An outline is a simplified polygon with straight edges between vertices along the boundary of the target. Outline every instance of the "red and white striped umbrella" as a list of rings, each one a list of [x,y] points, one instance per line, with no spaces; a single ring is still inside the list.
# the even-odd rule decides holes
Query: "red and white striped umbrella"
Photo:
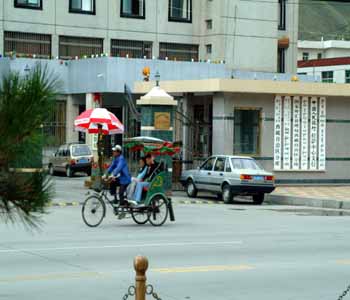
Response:
[[[84,112],[77,117],[74,122],[75,128],[80,131],[92,134],[98,134],[98,125],[101,124],[102,126],[102,131],[104,135],[119,134],[124,133],[124,126],[115,115],[104,108],[96,108],[94,109],[89,109]]]

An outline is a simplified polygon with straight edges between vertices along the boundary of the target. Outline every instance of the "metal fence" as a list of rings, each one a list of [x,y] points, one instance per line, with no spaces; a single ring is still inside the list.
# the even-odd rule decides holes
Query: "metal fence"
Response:
[[[59,57],[62,59],[71,59],[77,57],[96,55],[97,54],[99,55],[103,53],[103,39],[99,38],[76,37],[70,36],[59,36]]]

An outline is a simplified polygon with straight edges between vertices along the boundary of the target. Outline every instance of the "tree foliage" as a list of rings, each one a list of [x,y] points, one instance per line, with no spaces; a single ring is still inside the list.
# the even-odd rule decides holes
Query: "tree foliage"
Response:
[[[50,73],[47,68],[37,64],[27,76],[22,76],[17,72],[13,72],[3,78],[0,84],[0,218],[12,222],[19,220],[30,226],[38,226],[40,222],[40,216],[44,211],[52,195],[52,187],[48,175],[44,172],[18,172],[18,168],[42,168],[41,156],[43,141],[42,126],[48,119],[53,109],[59,86],[57,78]]]

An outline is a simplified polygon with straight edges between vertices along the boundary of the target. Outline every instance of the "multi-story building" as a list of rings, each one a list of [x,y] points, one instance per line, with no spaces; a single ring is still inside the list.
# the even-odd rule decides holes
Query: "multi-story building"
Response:
[[[349,130],[349,89],[344,85],[314,83],[314,78],[300,75],[296,77],[298,18],[298,1],[274,0],[58,0],[0,0],[0,53],[11,58],[0,58],[0,74],[14,70],[24,74],[38,62],[43,62],[59,75],[63,84],[53,122],[44,125],[44,131],[53,135],[57,143],[82,139],[74,130],[73,119],[82,111],[93,106],[102,96],[102,106],[115,113],[124,124],[128,135],[135,134],[134,127],[161,136],[161,129],[150,122],[136,127],[131,102],[149,91],[154,82],[143,83],[142,69],[147,66],[151,69],[151,81],[158,70],[161,77],[160,86],[177,98],[178,105],[175,110],[174,139],[183,141],[183,157],[185,161],[192,161],[199,157],[203,159],[211,154],[237,154],[254,156],[269,170],[274,170],[281,182],[289,183],[350,182],[349,167],[350,160],[349,141],[343,138]],[[117,135],[108,137],[110,143],[121,142],[122,136]],[[133,93],[132,97],[126,97],[125,84],[129,86]],[[86,136],[87,143],[95,145],[91,136]],[[147,122],[156,119],[151,110]]]
[[[19,55],[34,55],[38,58],[58,57],[63,59],[107,53],[113,56],[136,58],[156,58],[183,61],[197,61],[201,60],[224,61],[228,67],[241,70],[268,72],[295,72],[298,15],[297,1],[290,3],[285,0],[262,1],[248,0],[241,1],[233,0],[102,0],[0,0],[0,53],[7,55],[14,51]]]
[[[298,74],[312,76],[315,78],[320,78],[323,82],[330,83],[350,83],[350,69],[349,65],[350,61],[350,41],[332,40],[327,41],[298,41]]]

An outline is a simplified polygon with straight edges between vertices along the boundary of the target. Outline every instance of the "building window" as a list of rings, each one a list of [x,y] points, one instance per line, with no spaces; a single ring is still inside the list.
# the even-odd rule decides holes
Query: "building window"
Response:
[[[345,70],[345,83],[350,83],[350,70]]]
[[[212,28],[212,21],[213,20],[210,19],[206,20],[206,26],[208,30],[211,30]]]
[[[89,56],[94,55],[99,55],[103,53],[103,39],[97,38],[76,37],[66,36],[59,36],[59,57],[62,59],[71,59],[77,57]]]
[[[309,53],[307,52],[303,52],[302,57],[303,55],[303,61],[305,61],[309,60]]]
[[[42,0],[15,0],[14,2],[14,6],[18,8],[22,8],[37,9],[42,9]]]
[[[283,48],[278,48],[278,54],[277,71],[279,73],[285,73],[285,49]]]
[[[322,53],[318,53],[317,55],[317,59],[322,59]]]
[[[137,41],[129,40],[111,40],[111,55],[114,56],[119,57],[140,58],[144,58],[144,57],[148,59],[152,58],[152,42]]]
[[[327,83],[333,83],[333,71],[323,71],[322,74],[322,82]]]
[[[279,6],[278,4],[279,9],[278,16],[278,29],[281,30],[286,30],[286,0],[279,0]]]
[[[69,12],[74,13],[91,14],[95,14],[95,0],[70,0]]]
[[[211,54],[212,52],[212,46],[213,45],[210,44],[206,45],[206,50],[207,54]]]
[[[121,17],[136,18],[140,18],[144,19],[145,17],[145,0],[121,0],[121,6],[120,15]]]
[[[259,153],[260,141],[259,132],[260,122],[259,124],[260,116],[260,110],[248,109],[235,109],[234,114],[234,154],[258,155]]]
[[[66,101],[56,101],[54,110],[50,113],[49,117],[49,121],[43,124],[43,131],[45,138],[45,143],[49,146],[58,146],[64,144],[66,141]]]
[[[182,22],[187,22],[191,23],[192,21],[192,0],[169,0],[169,21]]]
[[[39,34],[35,33],[15,32],[4,32],[4,45],[5,55],[9,55],[12,52],[16,52],[16,56],[29,56],[34,55],[39,58],[51,58],[51,35]]]
[[[186,61],[192,61],[190,60],[198,61],[199,55],[199,50],[198,52],[199,46],[197,45],[186,44],[166,43],[160,43],[160,59],[164,59],[167,58],[171,60]]]

